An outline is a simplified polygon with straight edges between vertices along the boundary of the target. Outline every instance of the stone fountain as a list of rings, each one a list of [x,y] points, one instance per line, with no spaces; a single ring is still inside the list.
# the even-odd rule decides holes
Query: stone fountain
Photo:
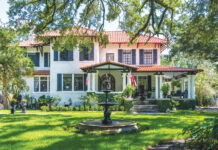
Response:
[[[87,131],[92,132],[99,131],[104,134],[104,133],[108,134],[107,133],[111,134],[116,133],[131,132],[135,132],[137,129],[137,123],[133,121],[119,120],[111,120],[110,116],[111,114],[110,110],[109,112],[109,107],[115,105],[117,105],[117,103],[113,102],[109,102],[108,95],[111,91],[109,88],[109,81],[107,73],[106,76],[106,88],[102,91],[106,94],[106,98],[105,102],[99,103],[97,104],[104,107],[104,119],[102,120],[90,120],[81,122],[78,124],[78,128],[82,131]]]

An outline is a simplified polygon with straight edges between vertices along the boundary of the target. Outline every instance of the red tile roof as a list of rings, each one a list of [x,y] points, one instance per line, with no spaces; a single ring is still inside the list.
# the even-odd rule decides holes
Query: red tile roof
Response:
[[[34,75],[50,75],[50,71],[48,70],[38,70],[34,72]]]
[[[157,65],[159,66],[138,66],[138,67],[137,71],[140,72],[160,72],[158,71],[163,72],[199,72],[203,71],[202,69],[186,68],[179,67],[169,66]]]
[[[39,45],[45,43],[43,41],[35,40],[26,40],[28,41],[23,41],[19,43],[19,46],[22,47],[30,47],[35,45]]]
[[[137,67],[135,66],[122,64],[122,63],[112,61],[108,60],[110,61],[107,61],[95,64],[81,67],[79,68],[83,70],[84,69],[95,67],[100,66],[106,64],[112,64],[120,66],[125,66],[130,68],[137,69]]]
[[[128,34],[126,32],[122,31],[105,31],[105,32],[108,36],[109,43],[128,43],[130,42],[130,38]],[[167,44],[167,41],[163,39],[156,37],[151,37],[148,42],[149,43],[156,43]],[[140,43],[146,43],[148,39],[149,36],[147,35],[140,35],[137,37],[137,41],[135,42]]]

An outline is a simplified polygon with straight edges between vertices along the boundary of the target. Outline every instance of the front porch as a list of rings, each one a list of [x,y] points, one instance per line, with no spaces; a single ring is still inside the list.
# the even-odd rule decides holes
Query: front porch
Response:
[[[87,92],[93,92],[99,94],[103,94],[102,90],[105,88],[105,84],[106,74],[108,74],[110,82],[110,89],[112,90],[111,94],[120,94],[125,89],[127,85],[132,85],[131,75],[131,71],[135,79],[136,85],[136,96],[144,96],[146,100],[159,100],[182,99],[195,99],[195,77],[196,73],[203,70],[196,69],[184,68],[165,66],[141,66],[137,67],[137,66],[126,65],[116,62],[108,61],[106,62],[100,63],[93,65],[82,67],[81,69],[88,74],[88,79]],[[164,84],[168,84],[170,88],[167,94],[167,97],[165,97],[161,89]],[[176,81],[178,83],[175,85],[171,83]]]

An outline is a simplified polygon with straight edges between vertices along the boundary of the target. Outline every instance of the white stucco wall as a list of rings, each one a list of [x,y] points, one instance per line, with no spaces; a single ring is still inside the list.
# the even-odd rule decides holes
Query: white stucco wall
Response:
[[[69,98],[71,98],[73,102],[73,105],[77,105],[80,101],[80,97],[86,95],[86,91],[57,91],[57,74],[61,73],[62,74],[75,74],[83,74],[83,71],[79,68],[82,66],[92,65],[93,64],[106,61],[106,53],[114,53],[114,57],[116,62],[118,62],[118,49],[136,49],[136,65],[139,65],[139,49],[149,50],[153,50],[155,47],[158,51],[158,57],[157,65],[161,64],[160,63],[160,49],[158,44],[150,44],[144,45],[144,44],[134,45],[129,46],[126,44],[109,44],[105,47],[99,47],[99,43],[95,42],[94,43],[94,61],[79,61],[79,49],[74,49],[73,54],[74,58],[73,61],[54,61],[54,53],[52,48],[52,44],[49,46],[45,46],[44,48],[44,52],[50,52],[50,67],[44,67],[44,55],[40,55],[40,67],[36,67],[35,70],[50,70],[50,92],[34,92],[34,77],[25,77],[26,82],[29,87],[29,92],[25,92],[25,94],[28,94],[38,99],[39,96],[44,95],[56,96],[60,96],[62,100],[59,105],[63,105],[68,103]],[[116,85],[115,84],[116,91],[122,91],[122,73],[119,71],[110,71],[111,74],[115,77],[115,81]],[[96,81],[95,89],[98,90],[98,78],[99,74],[101,76],[107,72],[103,71],[99,71],[96,73],[96,77],[95,81]],[[36,48],[29,48],[28,51],[31,52],[36,52]],[[139,75],[143,75],[147,76],[152,74],[146,73],[136,73]],[[152,78],[152,87],[153,89],[155,85],[155,81],[153,76]],[[92,77],[91,75],[91,79],[92,81]]]

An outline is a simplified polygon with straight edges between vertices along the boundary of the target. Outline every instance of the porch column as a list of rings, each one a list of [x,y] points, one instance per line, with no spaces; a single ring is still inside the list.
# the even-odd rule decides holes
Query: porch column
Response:
[[[162,81],[163,75],[159,75],[160,79],[160,99],[164,98],[163,97],[163,93],[161,89],[162,87]]]
[[[155,98],[158,99],[158,75],[155,75]]]
[[[192,76],[192,80],[191,89],[192,87],[191,92],[192,92],[191,97],[193,99],[195,99],[195,77],[197,76],[193,75]]]
[[[126,87],[126,73],[122,73],[123,81],[123,91]]]
[[[95,81],[96,73],[92,73],[92,91],[95,92],[96,91],[95,88]]]
[[[130,80],[131,75],[132,74],[128,73],[127,78],[127,84],[130,85],[131,85],[131,78]]]
[[[90,92],[91,90],[91,73],[88,73],[88,83],[87,92]]]
[[[191,96],[191,75],[188,75],[188,97],[190,100]]]
[[[182,81],[181,85],[182,87],[181,88],[183,93],[185,90],[185,79],[183,77],[182,80],[181,83]]]

